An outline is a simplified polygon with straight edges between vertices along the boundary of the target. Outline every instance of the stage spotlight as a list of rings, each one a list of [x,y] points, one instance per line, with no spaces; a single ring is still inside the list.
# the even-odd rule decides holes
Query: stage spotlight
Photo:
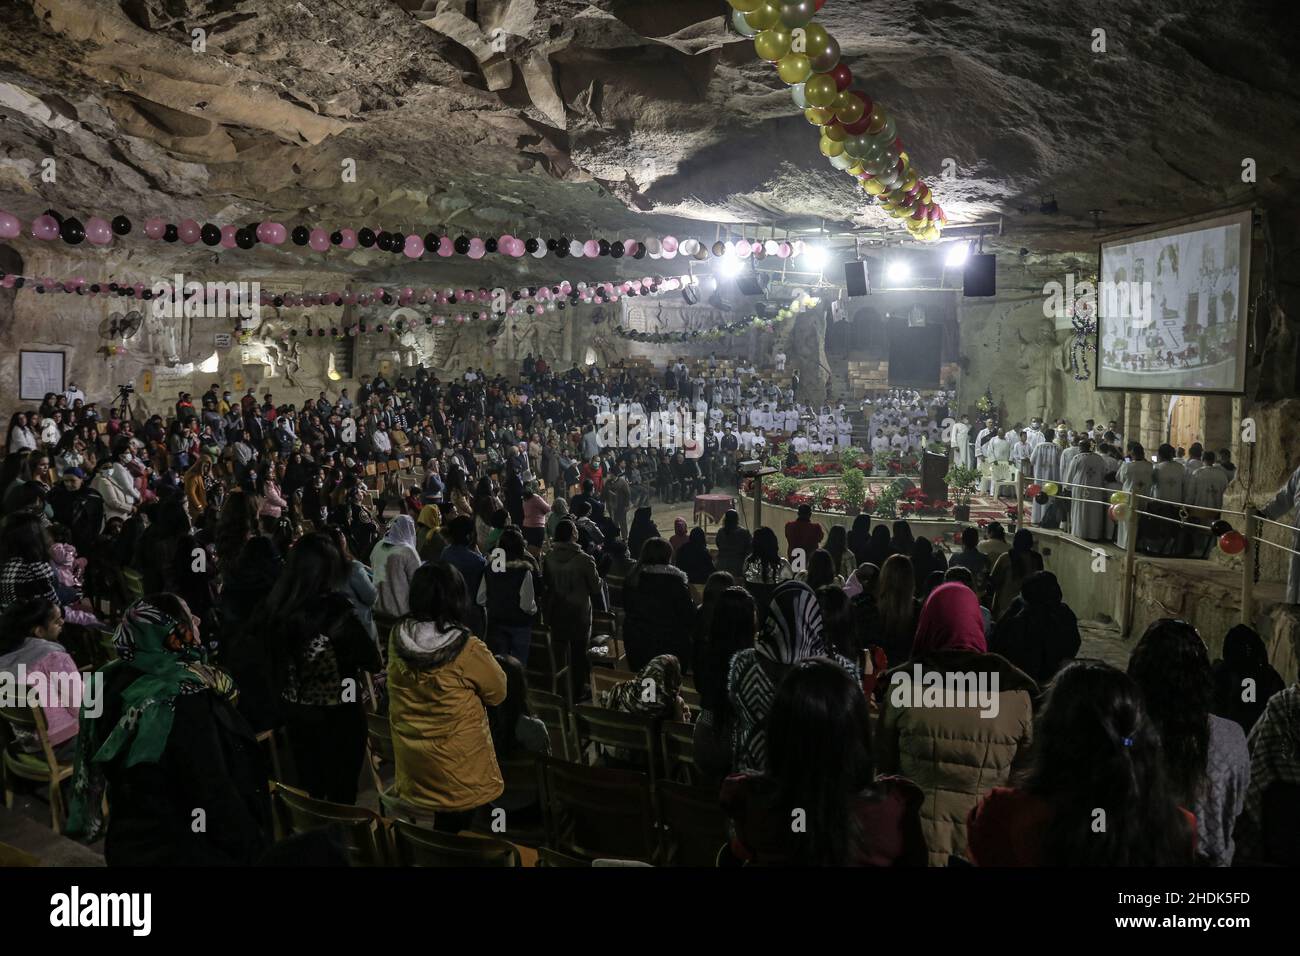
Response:
[[[725,278],[733,278],[739,275],[743,268],[742,261],[733,255],[726,255],[718,261],[717,268],[718,273]]]
[[[946,268],[962,268],[965,264],[968,258],[970,251],[970,244],[966,241],[960,241],[952,245],[949,249],[946,256],[945,262]]]
[[[802,257],[803,264],[811,271],[823,271],[828,258],[828,254],[826,250],[820,246],[810,245],[805,245]]]
[[[910,278],[911,272],[910,264],[904,260],[896,259],[889,263],[886,274],[890,282],[896,284],[900,284],[906,281]]]

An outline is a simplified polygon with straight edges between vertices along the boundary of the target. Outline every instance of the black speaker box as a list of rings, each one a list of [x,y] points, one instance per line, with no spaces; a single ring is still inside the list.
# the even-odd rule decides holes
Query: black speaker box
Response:
[[[768,274],[748,272],[742,274],[736,278],[737,289],[742,295],[752,296],[764,294],[768,279]]]
[[[963,271],[963,293],[965,297],[990,297],[996,295],[996,258],[994,254],[973,254],[968,258]]]
[[[861,260],[844,262],[844,269],[846,290],[849,297],[858,297],[870,294],[870,288],[867,263]]]

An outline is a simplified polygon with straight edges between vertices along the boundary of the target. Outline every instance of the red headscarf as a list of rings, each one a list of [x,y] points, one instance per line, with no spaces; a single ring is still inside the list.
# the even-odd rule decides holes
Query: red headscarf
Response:
[[[936,587],[927,598],[921,613],[912,650],[912,657],[917,658],[938,650],[963,650],[987,653],[983,619],[978,600],[973,591],[964,583],[950,582]]]

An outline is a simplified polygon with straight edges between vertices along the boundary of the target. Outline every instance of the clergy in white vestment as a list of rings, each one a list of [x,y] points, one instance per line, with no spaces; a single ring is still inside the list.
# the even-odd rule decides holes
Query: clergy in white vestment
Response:
[[[976,467],[980,467],[986,454],[986,445],[989,440],[998,434],[991,419],[986,419],[983,428],[978,432],[975,440],[974,455],[976,462]]]
[[[1186,478],[1190,481],[1191,477],[1205,464],[1202,459],[1203,453],[1203,447],[1201,443],[1197,442],[1192,444],[1188,451],[1188,457],[1184,465]]]
[[[1174,460],[1174,450],[1169,444],[1162,444],[1159,448],[1157,454],[1159,460],[1154,467],[1153,485],[1154,489],[1154,497],[1166,502],[1181,503],[1186,502],[1186,470],[1182,464]]]
[[[1046,440],[1038,445],[1031,454],[1030,472],[1034,483],[1041,485],[1049,481],[1060,483],[1062,478],[1060,467],[1061,448],[1052,440],[1054,433],[1049,429],[1045,434]],[[1031,519],[1034,524],[1040,524],[1048,505],[1039,503],[1035,500],[1032,505]]]
[[[1201,460],[1202,466],[1195,470],[1188,481],[1188,503],[1217,511],[1222,508],[1224,491],[1231,479],[1227,471],[1217,464],[1217,460],[1214,452],[1204,452]],[[1197,518],[1202,521],[1209,517],[1213,520],[1213,516],[1198,514]]]
[[[1138,500],[1136,496],[1149,494],[1153,481],[1153,464],[1146,459],[1144,449],[1139,443],[1131,448],[1132,455],[1121,465],[1117,475],[1122,490],[1128,494],[1128,507],[1147,511],[1147,503]],[[1117,535],[1117,543],[1120,548],[1128,549],[1127,522],[1120,522]]]
[[[1108,492],[1102,489],[1107,469],[1106,459],[1092,451],[1092,442],[1086,438],[1080,444],[1078,454],[1073,458],[1065,477],[1066,481],[1072,485],[1070,533],[1076,537],[1091,541],[1104,540]],[[1090,487],[1076,487],[1083,484]]]
[[[963,416],[961,420],[953,423],[951,437],[954,455],[954,462],[958,465],[965,467],[972,467],[973,459],[970,443],[970,425],[968,416]]]
[[[1300,498],[1300,466],[1291,475],[1286,485],[1280,489],[1271,501],[1260,510],[1260,514],[1272,520],[1281,520],[1286,513],[1295,509]],[[1287,591],[1285,601],[1289,604],[1300,604],[1300,554],[1292,554],[1290,562]],[[1300,531],[1296,531],[1291,544],[1293,551],[1300,552]],[[1300,525],[1300,513],[1293,513],[1290,520],[1293,525]]]

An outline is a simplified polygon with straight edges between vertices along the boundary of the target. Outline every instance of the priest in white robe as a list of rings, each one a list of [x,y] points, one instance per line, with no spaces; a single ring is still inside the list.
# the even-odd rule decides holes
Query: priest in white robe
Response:
[[[1153,464],[1146,459],[1143,447],[1138,443],[1131,448],[1132,454],[1120,467],[1117,477],[1123,491],[1128,494],[1128,507],[1147,511],[1147,503],[1137,500],[1137,495],[1149,495],[1153,481]],[[1119,522],[1117,543],[1120,548],[1127,549],[1128,545],[1127,522]]]
[[[1081,442],[1078,453],[1073,459],[1064,479],[1072,486],[1070,533],[1076,537],[1090,541],[1104,540],[1108,492],[1102,488],[1107,470],[1106,459],[1092,451],[1092,442],[1086,439]],[[1083,484],[1090,487],[1076,487]]]
[[[973,457],[970,444],[970,425],[968,416],[963,416],[961,420],[954,423],[952,427],[952,444],[955,464],[965,467],[973,467]]]
[[[1061,448],[1053,441],[1054,433],[1049,428],[1045,434],[1045,441],[1039,444],[1031,454],[1030,472],[1034,483],[1042,485],[1049,481],[1060,483],[1062,479],[1060,466]],[[1031,520],[1035,525],[1040,524],[1049,504],[1039,504],[1035,499],[1031,509]]]

